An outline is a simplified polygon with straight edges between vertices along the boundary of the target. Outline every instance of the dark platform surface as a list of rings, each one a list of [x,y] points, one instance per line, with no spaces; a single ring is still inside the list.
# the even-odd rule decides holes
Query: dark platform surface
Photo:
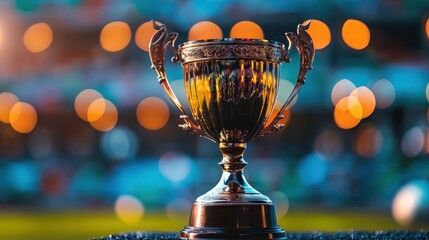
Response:
[[[372,240],[418,240],[429,240],[429,230],[422,230],[420,231],[381,231],[371,232],[359,231],[337,232],[332,233],[316,232],[287,232],[286,236],[288,240],[347,240],[351,239],[356,240],[363,240],[367,239]],[[177,233],[171,233],[165,232],[161,233],[141,232],[136,232],[132,233],[123,233],[125,234],[112,235],[108,237],[101,238],[98,240],[176,240],[180,239]]]

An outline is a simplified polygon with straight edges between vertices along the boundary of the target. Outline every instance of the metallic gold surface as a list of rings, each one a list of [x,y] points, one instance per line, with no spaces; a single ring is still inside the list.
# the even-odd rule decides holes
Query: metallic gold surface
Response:
[[[303,25],[298,25],[297,33],[286,33],[289,44],[287,49],[280,43],[274,41],[254,39],[234,39],[230,38],[195,41],[180,44],[178,51],[173,47],[178,33],[169,33],[164,25],[157,25],[154,21],[154,26],[157,30],[150,43],[150,54],[152,65],[158,75],[158,80],[170,98],[182,113],[181,117],[185,122],[179,126],[185,130],[198,134],[219,144],[223,157],[220,163],[223,173],[219,183],[211,190],[197,199],[193,207],[189,223],[181,233],[182,239],[285,239],[285,233],[277,224],[275,217],[275,209],[270,199],[251,187],[243,175],[243,168],[248,164],[242,159],[247,143],[256,138],[277,132],[285,126],[277,122],[283,118],[282,113],[297,94],[304,82],[307,71],[311,69],[314,56],[314,49],[311,38],[305,31],[309,25],[310,21]],[[278,92],[281,63],[290,61],[288,55],[292,46],[296,47],[301,57],[301,65],[296,85],[280,111],[271,123],[267,123],[273,109]],[[192,120],[179,102],[169,85],[164,67],[164,54],[169,47],[174,52],[173,62],[181,62],[184,70],[184,83],[192,116]]]

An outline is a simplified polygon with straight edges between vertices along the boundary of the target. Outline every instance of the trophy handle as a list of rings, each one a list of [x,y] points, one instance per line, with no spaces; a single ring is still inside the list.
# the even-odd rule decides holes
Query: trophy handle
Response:
[[[182,114],[180,118],[184,120],[184,124],[180,124],[179,127],[186,131],[195,133],[205,137],[208,137],[198,124],[191,120],[191,119],[181,104],[171,88],[167,78],[164,66],[164,61],[165,53],[170,47],[174,54],[175,55],[171,58],[172,62],[177,62],[181,60],[180,56],[178,52],[174,47],[174,43],[178,36],[178,34],[174,32],[170,33],[167,32],[167,27],[163,24],[158,24],[152,20],[153,26],[157,31],[152,37],[149,46],[150,59],[152,63],[151,68],[157,72],[158,77],[158,81],[162,86],[170,99],[176,106]]]
[[[284,118],[283,113],[286,108],[296,96],[302,86],[305,82],[306,78],[306,73],[311,70],[315,52],[314,47],[312,40],[310,36],[306,31],[309,27],[311,20],[309,20],[304,23],[298,25],[297,29],[297,33],[289,32],[285,34],[287,39],[289,43],[288,48],[285,54],[284,61],[288,63],[291,59],[287,56],[291,50],[293,44],[298,51],[300,56],[300,70],[297,79],[296,83],[291,93],[274,119],[268,126],[261,130],[258,136],[262,136],[278,132],[280,130],[286,125],[277,123]]]

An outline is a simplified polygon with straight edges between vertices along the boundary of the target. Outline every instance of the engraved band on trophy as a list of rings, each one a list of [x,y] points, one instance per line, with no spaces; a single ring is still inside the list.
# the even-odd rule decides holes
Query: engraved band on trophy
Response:
[[[287,49],[282,43],[259,39],[238,39],[230,38],[192,41],[181,44],[176,51],[174,44],[178,34],[168,32],[165,25],[153,23],[157,31],[153,36],[150,43],[150,56],[152,67],[158,74],[158,80],[171,100],[181,112],[184,123],[179,126],[185,130],[209,139],[218,144],[224,158],[219,164],[224,170],[219,182],[212,190],[197,198],[192,208],[189,223],[180,233],[181,239],[285,239],[285,233],[277,223],[274,206],[271,200],[250,186],[243,175],[243,167],[248,164],[242,159],[247,143],[259,137],[274,133],[285,127],[277,122],[284,117],[282,113],[298,93],[305,80],[307,71],[311,69],[314,58],[314,48],[311,38],[305,31],[309,27],[310,21],[297,26],[297,33],[285,33],[289,43]],[[281,63],[290,61],[288,55],[294,45],[300,54],[300,69],[294,89],[272,122],[267,123],[275,104],[279,85],[280,67]],[[164,68],[164,55],[169,48],[175,53],[172,61],[181,63],[184,70],[184,83],[192,117],[184,109],[170,87]]]

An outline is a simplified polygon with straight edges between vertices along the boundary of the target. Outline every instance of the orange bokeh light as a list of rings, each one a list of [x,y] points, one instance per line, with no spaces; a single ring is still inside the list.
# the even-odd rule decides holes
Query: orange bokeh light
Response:
[[[2,47],[4,40],[4,35],[3,28],[0,22],[0,47]]]
[[[306,30],[311,37],[312,38],[315,49],[319,50],[324,48],[330,44],[331,40],[331,33],[329,27],[323,22],[322,21],[313,19],[308,29]]]
[[[357,50],[361,50],[368,46],[368,45],[370,41],[370,33],[369,29],[366,24],[361,21],[353,19],[349,19],[343,24],[342,31],[342,37],[344,41],[349,47],[354,49]]]
[[[356,152],[361,156],[365,158],[371,158],[376,156],[380,151],[382,147],[383,141],[382,135],[380,131],[376,128],[372,126],[369,126],[360,131],[356,142]]]
[[[20,133],[28,133],[32,131],[36,125],[37,121],[37,114],[35,110],[30,104],[23,102],[17,102],[12,108],[10,112],[9,119],[9,121],[11,125],[14,130]]]
[[[108,100],[101,98],[102,99],[97,99],[91,103],[88,109],[88,120],[93,128],[99,131],[109,131],[114,128],[117,122],[118,118],[118,113],[117,109],[113,103]]]
[[[280,102],[276,102],[275,107],[272,113],[266,123],[265,126],[266,127],[276,118],[283,104]],[[291,118],[291,113],[290,109],[287,108],[282,114],[284,117],[283,119],[279,120],[278,124],[284,124],[286,127],[289,123]]]
[[[43,23],[38,23],[34,24],[27,29],[24,34],[23,41],[24,44],[27,49],[31,52],[36,53],[41,52],[45,50],[52,44],[53,40],[53,32],[49,25],[45,23],[41,22]]]
[[[128,45],[131,40],[131,30],[128,24],[124,22],[120,21],[115,21],[117,22],[112,22],[104,26],[100,34],[100,43],[103,49],[110,52],[115,52],[123,50]]]
[[[372,114],[375,108],[376,104],[376,100],[374,95],[371,90],[366,87],[360,87],[354,90],[353,90],[350,96],[353,96],[358,99],[362,107],[362,118],[366,118]]]
[[[19,101],[18,97],[11,93],[7,92],[4,92],[0,94],[0,121],[4,123],[9,123],[9,118],[10,112],[13,106]]]
[[[89,121],[88,118],[88,109],[92,102],[93,102],[97,99],[103,98],[103,97],[98,91],[91,89],[86,89],[79,93],[75,99],[74,105],[76,113],[81,119],[85,121]]]
[[[140,25],[137,30],[135,34],[135,42],[137,46],[141,49],[145,51],[149,51],[149,44],[152,37],[156,32],[158,30],[154,29],[153,25],[151,21],[149,21]],[[161,23],[157,22],[155,23],[159,24]]]
[[[188,41],[199,40],[214,39],[223,37],[223,35],[222,31],[220,27],[214,23],[209,21],[202,21],[192,26],[188,34]]]
[[[162,99],[155,97],[150,97],[141,101],[138,106],[136,112],[137,118],[140,124],[145,128],[151,130],[156,130],[160,129],[165,126],[169,119],[170,112],[168,107],[166,103]]]
[[[230,33],[230,37],[233,38],[238,38],[259,39],[263,39],[264,37],[264,33],[261,27],[257,24],[253,22],[249,21],[241,21],[233,26]]]
[[[362,114],[362,107],[359,101],[353,96],[347,96],[349,97],[345,97],[338,102],[335,107],[334,114],[334,119],[337,126],[343,129],[350,129],[358,125],[361,120]]]
[[[426,33],[427,38],[429,39],[429,17],[426,21],[425,27]]]

